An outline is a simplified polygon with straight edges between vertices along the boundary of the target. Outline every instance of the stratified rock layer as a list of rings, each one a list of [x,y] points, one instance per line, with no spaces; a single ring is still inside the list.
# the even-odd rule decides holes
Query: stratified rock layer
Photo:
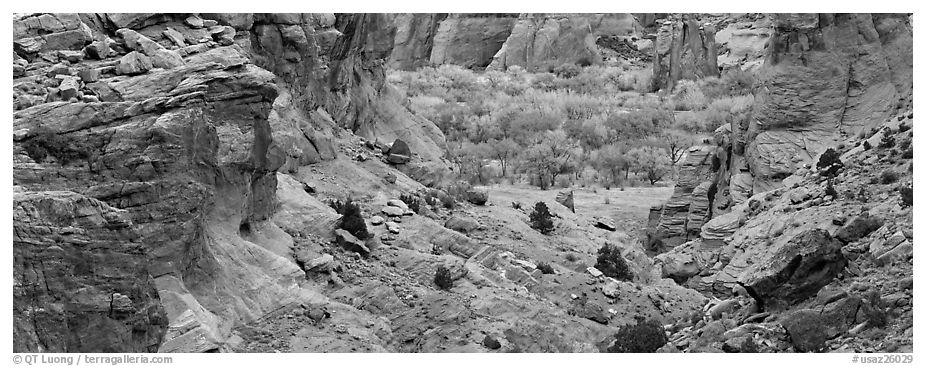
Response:
[[[489,65],[489,69],[504,70],[512,66],[519,66],[531,71],[547,71],[551,68],[566,63],[576,63],[593,64],[601,61],[601,55],[595,42],[600,36],[628,36],[638,33],[641,27],[634,16],[628,13],[616,13],[612,14],[522,14],[514,26],[510,35]]]

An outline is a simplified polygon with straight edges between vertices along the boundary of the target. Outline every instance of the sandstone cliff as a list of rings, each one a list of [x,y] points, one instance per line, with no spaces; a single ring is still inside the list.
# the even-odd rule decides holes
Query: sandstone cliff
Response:
[[[714,25],[709,22],[701,22],[688,15],[684,15],[679,19],[672,19],[664,21],[658,31],[655,43],[655,54],[653,66],[654,77],[653,81],[655,90],[661,89],[672,90],[679,79],[697,79],[710,76],[719,76],[719,71],[717,63],[717,46],[714,38],[716,31]]]
[[[849,138],[881,124],[899,107],[910,104],[911,92],[909,78],[912,68],[911,54],[898,51],[911,45],[912,35],[908,16],[896,14],[803,14],[797,15],[779,14],[771,17],[775,29],[765,53],[763,66],[757,70],[759,84],[749,125],[721,127],[715,134],[714,173],[705,180],[696,169],[690,172],[683,169],[673,198],[665,206],[652,210],[650,232],[652,242],[669,240],[669,247],[697,237],[705,220],[727,211],[753,194],[781,187],[781,181],[805,165],[812,163],[828,147],[835,147]],[[682,166],[696,166],[706,159],[703,154],[690,153]],[[692,190],[705,183],[715,195],[691,195]],[[713,213],[705,217],[702,211],[689,208],[705,206],[705,198]],[[708,234],[712,239],[718,234]]]
[[[385,83],[383,65],[392,47],[391,24],[384,15],[266,14],[36,14],[14,18],[14,153],[15,271],[14,347],[17,352],[204,351],[221,348],[233,325],[256,319],[300,296],[296,283],[305,273],[282,253],[294,240],[272,220],[278,208],[276,172],[335,158],[337,140],[354,134],[387,142],[402,136],[417,155],[413,163],[438,164],[444,137],[433,124],[406,111]]]
[[[483,68],[489,65],[493,57],[508,37],[517,18],[517,14],[398,14],[395,20],[396,29],[395,46],[389,60],[388,66],[409,71],[422,66],[449,64],[458,65],[468,68]]]
[[[591,64],[600,62],[602,57],[596,44],[597,37],[610,36],[631,36],[639,33],[642,28],[636,18],[628,13],[616,13],[612,14],[521,14],[514,26],[510,35],[489,65],[490,69],[504,70],[512,66],[520,66],[530,71],[544,71],[564,63],[582,63]]]

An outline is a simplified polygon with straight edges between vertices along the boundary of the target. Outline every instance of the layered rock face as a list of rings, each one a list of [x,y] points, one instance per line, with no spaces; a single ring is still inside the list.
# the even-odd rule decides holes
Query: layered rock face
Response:
[[[630,36],[639,33],[642,28],[635,17],[628,13],[615,13],[613,14],[521,14],[514,26],[510,35],[489,65],[489,69],[504,70],[512,66],[519,66],[531,71],[547,71],[551,68],[566,63],[580,63],[591,64],[600,62],[602,57],[596,44],[597,38],[605,36]]]
[[[874,18],[869,14],[801,14],[774,16],[775,33],[770,41],[765,63],[760,70],[762,85],[757,94],[751,122],[746,129],[746,161],[753,176],[755,191],[762,191],[774,188],[778,182],[809,162],[825,148],[885,121],[909,90],[901,79],[912,71],[908,57],[887,57],[898,53],[893,48],[908,41],[910,31],[908,19],[903,27],[904,16],[885,16]],[[875,20],[883,24],[884,38],[880,35]]]
[[[650,232],[657,232],[652,239],[677,243],[697,237],[681,234],[692,230],[679,212],[687,212],[686,207],[696,206],[701,198],[684,197],[702,182],[716,185],[716,197],[707,205],[714,207],[710,219],[745,201],[750,195],[780,187],[782,180],[807,164],[813,163],[824,150],[882,123],[899,107],[909,103],[911,98],[909,76],[912,71],[911,53],[900,51],[905,47],[909,50],[912,34],[908,16],[895,14],[803,14],[795,15],[780,14],[771,16],[775,30],[769,42],[762,67],[757,72],[759,83],[751,118],[745,126],[723,126],[714,137],[726,155],[718,158],[721,166],[713,176],[703,177],[698,171],[682,169],[674,198],[661,209],[656,207],[651,215]],[[719,240],[730,235],[731,231],[723,228],[726,224],[718,222],[704,239]],[[684,166],[701,164],[704,158],[701,154],[689,154]],[[717,139],[719,133],[727,136]]]
[[[508,37],[517,19],[517,14],[398,14],[395,19],[396,31],[395,45],[388,63],[390,67],[405,70],[413,70],[421,66],[451,64],[471,68],[482,68],[488,66],[497,52]]]
[[[294,241],[271,220],[277,210],[277,171],[334,157],[335,127],[344,127],[371,138],[393,139],[401,134],[424,162],[438,153],[443,137],[433,124],[403,110],[385,84],[382,65],[392,46],[389,23],[384,15],[283,14],[279,15],[223,14],[212,17],[181,14],[43,14],[14,18],[14,101],[14,149],[15,271],[14,347],[16,351],[96,352],[163,351],[197,352],[220,349],[233,324],[253,320],[299,296],[297,281],[305,275],[284,251]]]
[[[655,56],[653,65],[654,79],[654,89],[672,90],[679,79],[697,79],[710,76],[719,76],[719,71],[717,63],[717,46],[714,38],[716,30],[712,24],[708,22],[702,23],[686,15],[680,19],[666,20],[658,31],[655,43]]]

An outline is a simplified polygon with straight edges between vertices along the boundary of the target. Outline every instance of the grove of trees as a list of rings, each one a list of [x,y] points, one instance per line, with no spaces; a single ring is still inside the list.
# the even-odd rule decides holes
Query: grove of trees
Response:
[[[506,71],[477,72],[450,65],[423,68],[415,71],[390,71],[388,81],[409,98],[408,108],[435,122],[447,138],[446,158],[450,161],[459,177],[480,184],[509,180],[528,182],[543,189],[578,182],[608,187],[642,183],[651,185],[672,180],[676,165],[680,163],[686,150],[724,124],[745,124],[752,102],[752,76],[737,70],[725,73],[721,78],[708,78],[696,82],[683,80],[672,92],[650,93],[650,70],[624,64],[617,66],[594,66],[564,65],[546,73],[528,73],[515,66]]]

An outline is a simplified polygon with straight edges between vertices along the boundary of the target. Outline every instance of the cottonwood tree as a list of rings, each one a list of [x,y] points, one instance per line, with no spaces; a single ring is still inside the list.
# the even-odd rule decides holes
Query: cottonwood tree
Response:
[[[622,182],[620,174],[623,170],[625,180],[627,177],[631,164],[624,149],[617,145],[610,144],[603,147],[592,154],[591,160],[597,171],[607,173],[610,177],[610,182],[616,185]]]
[[[568,168],[573,165],[573,161],[581,151],[573,140],[570,140],[562,130],[558,130],[545,132],[537,143],[526,150],[524,154],[524,165],[531,173],[536,175],[539,180],[539,186],[542,190],[546,190],[555,180],[558,175],[565,173],[569,173]]]
[[[642,146],[630,150],[627,155],[635,172],[644,174],[651,185],[661,180],[667,173],[671,171],[669,160],[664,153],[657,148],[652,146]]]
[[[517,156],[522,147],[513,140],[507,138],[505,139],[488,141],[488,151],[492,158],[497,159],[501,165],[503,177],[507,176],[507,172],[512,160]]]

